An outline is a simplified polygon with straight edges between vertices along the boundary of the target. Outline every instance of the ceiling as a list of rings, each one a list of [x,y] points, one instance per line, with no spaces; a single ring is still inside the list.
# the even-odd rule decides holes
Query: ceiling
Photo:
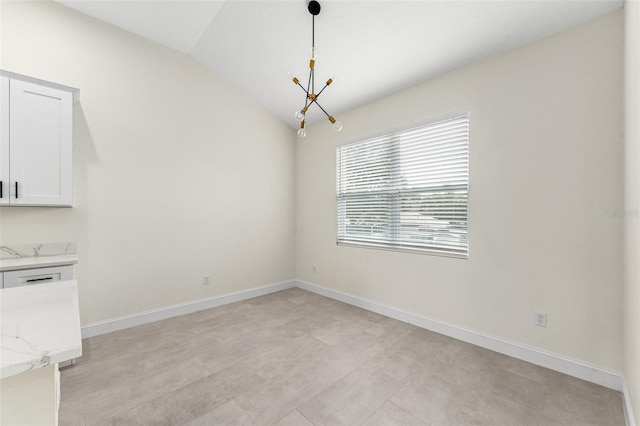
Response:
[[[341,113],[470,63],[497,55],[595,18],[623,6],[623,0],[411,0],[362,1],[358,0],[321,0],[322,12],[315,18],[317,59],[316,74],[319,85],[333,73],[335,82],[321,95],[322,106],[338,119]],[[304,96],[301,89],[293,85],[287,74],[290,70],[303,81],[308,77],[308,64],[311,42],[311,16],[307,10],[307,0],[259,1],[235,0],[217,1],[155,0],[56,0],[62,4],[171,48],[188,54],[292,127],[299,127],[293,113],[303,106]],[[316,122],[326,118],[319,109],[313,109],[308,113],[307,122]]]

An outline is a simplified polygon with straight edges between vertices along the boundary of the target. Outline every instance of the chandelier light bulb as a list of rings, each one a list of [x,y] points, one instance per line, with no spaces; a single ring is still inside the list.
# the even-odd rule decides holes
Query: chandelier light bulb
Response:
[[[338,131],[342,130],[342,123],[338,121],[332,116],[328,116],[328,120],[331,122],[334,127],[336,131]]]
[[[305,112],[304,114],[303,110],[297,110],[295,113],[295,117],[298,121],[302,121],[305,117]]]
[[[300,128],[297,132],[298,137],[302,138],[306,137],[305,122],[303,119],[300,124]]]

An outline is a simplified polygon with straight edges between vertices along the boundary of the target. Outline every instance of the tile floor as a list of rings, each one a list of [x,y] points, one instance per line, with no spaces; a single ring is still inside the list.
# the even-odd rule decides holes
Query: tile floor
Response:
[[[468,344],[295,288],[265,296],[159,322],[83,340],[83,355],[75,366],[62,370],[60,425],[296,425],[458,425],[475,424],[510,425],[625,425],[620,393]]]

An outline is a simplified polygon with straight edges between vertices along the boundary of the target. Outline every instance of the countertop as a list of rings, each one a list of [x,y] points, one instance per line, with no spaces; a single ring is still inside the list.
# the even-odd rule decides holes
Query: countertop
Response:
[[[49,283],[9,288],[0,290],[0,326],[1,330],[0,359],[0,378],[5,378],[27,371],[79,357],[82,353],[81,332],[79,313],[77,285],[75,280]]]
[[[25,269],[38,268],[75,264],[78,262],[78,254],[67,254],[65,255],[56,255],[32,257],[11,258],[7,259],[0,259],[0,272]]]

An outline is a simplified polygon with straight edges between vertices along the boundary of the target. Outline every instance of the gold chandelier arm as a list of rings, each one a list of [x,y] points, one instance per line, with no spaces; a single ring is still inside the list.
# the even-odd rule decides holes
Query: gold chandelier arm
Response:
[[[308,95],[309,91],[308,93],[308,90],[303,87],[305,86],[302,86],[298,81],[297,85]]]
[[[329,85],[330,84],[325,84],[325,86],[320,90],[316,96],[316,98],[320,96],[320,95]]]
[[[313,101],[312,101],[310,105],[314,103],[324,112],[327,117],[331,117],[321,105],[317,102],[317,98]]]

